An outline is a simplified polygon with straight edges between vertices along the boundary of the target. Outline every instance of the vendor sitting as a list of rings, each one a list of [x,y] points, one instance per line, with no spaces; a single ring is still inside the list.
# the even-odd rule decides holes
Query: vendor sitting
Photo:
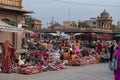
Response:
[[[101,60],[100,61],[104,63],[105,62],[109,62],[110,55],[107,51],[106,49],[101,55]]]

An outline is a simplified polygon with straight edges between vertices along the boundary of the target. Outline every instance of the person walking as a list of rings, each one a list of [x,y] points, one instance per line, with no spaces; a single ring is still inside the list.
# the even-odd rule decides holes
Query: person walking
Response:
[[[114,39],[110,44],[109,48],[110,58],[110,63],[112,61],[114,52],[117,48],[118,46],[116,41]]]
[[[116,70],[114,70],[114,79],[116,80],[120,80],[120,43],[119,41],[118,48],[119,49],[115,50],[115,56],[118,61],[118,69]]]

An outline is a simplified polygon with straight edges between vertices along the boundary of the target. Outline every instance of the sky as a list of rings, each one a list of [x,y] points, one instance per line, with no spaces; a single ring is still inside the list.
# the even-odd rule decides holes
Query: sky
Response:
[[[116,24],[120,19],[120,0],[23,0],[23,9],[30,11],[34,11],[35,13],[30,14],[35,18],[41,20],[44,28],[46,28],[52,20],[60,23],[63,23],[63,21],[80,21],[78,20],[82,21],[87,20],[90,18],[100,16],[100,13],[102,13],[104,9],[109,13],[113,20],[113,24]]]

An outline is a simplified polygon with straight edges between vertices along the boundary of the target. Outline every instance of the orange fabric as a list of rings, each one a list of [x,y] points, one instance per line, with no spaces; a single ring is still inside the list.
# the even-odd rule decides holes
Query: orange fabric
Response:
[[[64,52],[63,55],[64,59],[67,59],[69,56],[70,55],[66,52]]]
[[[5,51],[2,59],[2,67],[4,67],[6,60],[9,55],[8,52],[8,48],[10,41],[8,40],[6,40],[4,46]]]
[[[12,71],[12,61],[11,56],[12,52],[11,54],[11,49],[9,49],[9,46],[10,42],[11,41],[7,40],[6,39],[4,47],[5,49],[2,59],[2,64],[1,68],[2,66],[2,71],[6,73],[8,73]]]

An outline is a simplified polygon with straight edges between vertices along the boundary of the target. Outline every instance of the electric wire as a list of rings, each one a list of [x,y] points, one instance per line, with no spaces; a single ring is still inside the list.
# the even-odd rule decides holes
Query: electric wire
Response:
[[[108,4],[98,4],[94,3],[96,4],[91,3],[87,3],[77,2],[70,1],[60,0],[53,0],[53,1],[65,3],[69,4],[73,4],[80,5],[81,4],[82,5],[95,6],[103,6],[116,7],[120,7],[120,5],[116,5]]]

